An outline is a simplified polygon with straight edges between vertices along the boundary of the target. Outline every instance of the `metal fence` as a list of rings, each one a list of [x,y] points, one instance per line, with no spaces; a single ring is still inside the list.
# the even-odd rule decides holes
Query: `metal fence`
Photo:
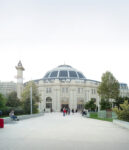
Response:
[[[111,111],[99,111],[98,114],[98,118],[109,118],[116,119],[117,117],[116,113]]]

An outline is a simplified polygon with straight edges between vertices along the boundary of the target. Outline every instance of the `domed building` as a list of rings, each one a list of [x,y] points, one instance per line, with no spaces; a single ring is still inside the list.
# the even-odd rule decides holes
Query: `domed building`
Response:
[[[47,111],[53,110],[54,111],[59,111],[64,107],[76,110],[76,109],[81,110],[83,109],[85,103],[92,99],[94,100],[99,110],[99,106],[100,98],[97,92],[98,85],[101,83],[98,81],[87,79],[84,74],[80,71],[68,65],[60,65],[60,66],[47,72],[43,78],[34,81],[38,87],[39,93],[41,97],[41,101],[39,104],[39,110],[40,112],[44,111],[44,109]],[[17,71],[17,94],[19,98],[21,98],[21,94],[24,87],[23,80],[23,73],[24,69],[22,65],[21,60],[16,67]],[[120,96],[125,97],[129,97],[129,91],[128,87],[126,83],[120,83]]]
[[[72,67],[68,65],[60,65],[60,66],[47,72],[43,78],[39,80],[35,80],[35,83],[37,83],[40,95],[41,95],[41,102],[39,106],[39,109],[40,111],[52,109],[54,111],[59,111],[64,107],[68,107],[71,109],[75,109],[82,110],[84,106],[84,104],[92,98],[93,98],[98,106],[99,102],[99,97],[97,93],[97,88],[99,84],[99,82],[98,81],[90,80],[86,79],[86,78],[83,73]]]

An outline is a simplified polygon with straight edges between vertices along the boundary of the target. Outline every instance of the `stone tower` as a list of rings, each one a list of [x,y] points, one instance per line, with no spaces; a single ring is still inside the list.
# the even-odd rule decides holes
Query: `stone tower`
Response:
[[[23,90],[23,71],[25,70],[22,65],[21,61],[19,61],[17,67],[16,65],[17,73],[17,96],[20,100],[21,99],[21,95]]]

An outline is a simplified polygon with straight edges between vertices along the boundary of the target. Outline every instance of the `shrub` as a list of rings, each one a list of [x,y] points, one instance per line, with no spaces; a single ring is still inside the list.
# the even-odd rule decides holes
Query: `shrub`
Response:
[[[123,102],[125,103],[124,104],[120,104],[120,109],[117,108],[119,107],[113,108],[114,113],[115,111],[118,116],[118,119],[126,121],[129,121],[129,104],[127,100]]]
[[[96,106],[95,102],[92,98],[90,101],[85,104],[85,109],[87,109],[91,111],[95,111],[97,107]]]
[[[24,114],[24,110],[20,107],[14,108],[16,107],[6,107],[1,109],[3,117],[4,116],[9,116],[9,113],[12,111],[10,110],[14,110],[15,115],[20,115]]]

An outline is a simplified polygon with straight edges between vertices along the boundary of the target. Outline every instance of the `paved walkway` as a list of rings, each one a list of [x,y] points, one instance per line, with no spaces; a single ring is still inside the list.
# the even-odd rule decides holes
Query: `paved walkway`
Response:
[[[68,116],[63,117],[61,113],[54,113],[52,114],[45,114],[45,116],[43,116],[26,120],[21,121],[14,123],[5,125],[5,129],[0,129],[0,150],[129,150],[129,130],[121,128],[109,122],[101,121],[92,119],[84,118],[79,114],[76,114]]]

